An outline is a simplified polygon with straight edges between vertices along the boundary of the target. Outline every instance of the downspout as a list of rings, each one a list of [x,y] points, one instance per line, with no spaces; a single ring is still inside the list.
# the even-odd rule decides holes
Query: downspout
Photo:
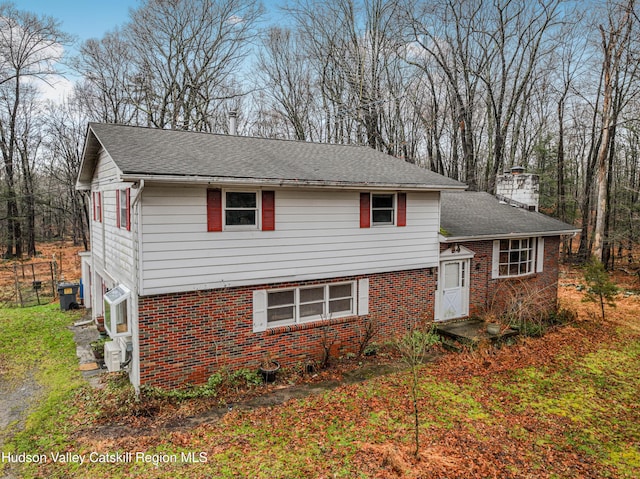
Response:
[[[137,227],[137,240],[135,244],[135,257],[137,261],[137,266],[134,270],[134,282],[137,286],[136,296],[138,295],[141,289],[141,280],[140,269],[142,265],[142,261],[140,253],[142,242],[142,234],[141,221],[142,217],[140,208],[137,207],[142,195],[145,185],[145,180],[141,179],[139,182],[138,192],[133,201],[131,206],[134,210],[134,216],[136,217]]]
[[[139,341],[139,296],[142,289],[142,280],[141,276],[142,258],[141,252],[142,246],[142,215],[140,202],[145,185],[144,179],[141,179],[138,184],[138,192],[133,201],[131,206],[134,211],[134,216],[136,219],[137,239],[134,243],[134,262],[136,265],[134,268],[134,283],[136,288],[134,292],[136,304],[135,322],[136,326],[132,332],[132,339],[131,352],[127,347],[127,354],[125,360],[128,366],[138,369],[134,373],[135,380],[133,385],[137,395],[139,394],[140,384],[140,364]]]

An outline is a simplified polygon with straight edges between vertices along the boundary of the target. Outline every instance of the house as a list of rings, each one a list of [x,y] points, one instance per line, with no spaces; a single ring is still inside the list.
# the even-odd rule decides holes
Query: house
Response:
[[[547,314],[556,309],[559,265],[559,249],[561,236],[576,234],[580,231],[565,223],[544,215],[538,212],[537,175],[520,174],[516,171],[498,178],[497,191],[508,189],[517,181],[521,186],[517,196],[522,201],[514,200],[504,201],[505,197],[501,195],[497,198],[485,192],[460,192],[442,191],[441,196],[441,215],[439,281],[435,320],[457,319],[486,313],[503,311],[511,302],[527,309],[529,313]]]
[[[535,254],[556,257],[543,265],[545,282],[557,282],[558,236],[574,232],[568,224],[511,232],[470,235],[448,223],[443,198],[465,194],[463,184],[365,147],[322,144],[90,123],[88,129],[77,186],[91,197],[91,254],[83,256],[83,275],[94,320],[113,338],[106,356],[109,369],[127,368],[133,384],[168,388],[201,383],[220,368],[256,367],[266,354],[288,366],[318,358],[328,344],[340,351],[354,350],[367,322],[375,322],[387,338],[407,329],[409,318],[445,319],[463,317],[473,311],[476,299],[487,300],[472,290],[483,285],[475,275],[488,271],[493,242],[520,237],[519,260],[505,263],[509,271],[517,263],[519,277],[540,276],[524,256],[532,251],[525,239],[535,237]],[[452,288],[454,264],[458,264],[461,307],[457,305]],[[538,213],[521,210],[525,214],[548,219]],[[515,259],[514,248],[504,251]]]

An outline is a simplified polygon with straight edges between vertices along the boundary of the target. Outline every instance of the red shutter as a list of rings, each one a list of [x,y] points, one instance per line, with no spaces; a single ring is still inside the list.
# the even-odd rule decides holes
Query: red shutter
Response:
[[[271,231],[275,230],[275,191],[262,191],[262,231]]]
[[[99,192],[97,193],[98,205],[98,221],[101,222],[102,222],[103,218],[103,214],[102,201],[101,192]]]
[[[406,203],[407,199],[406,197],[406,193],[397,193],[397,207],[398,211],[397,216],[397,226],[406,226]]]
[[[207,189],[207,231],[211,232],[222,231],[222,193],[220,189]]]
[[[370,228],[370,193],[360,193],[360,228]]]
[[[127,231],[131,231],[131,221],[130,200],[130,188],[126,188],[126,217],[127,223],[126,227]]]
[[[97,217],[96,216],[96,192],[92,192],[92,198],[93,216],[93,220],[95,221]]]
[[[120,190],[115,190],[116,196],[116,224],[117,228],[121,228],[121,223],[120,202]]]

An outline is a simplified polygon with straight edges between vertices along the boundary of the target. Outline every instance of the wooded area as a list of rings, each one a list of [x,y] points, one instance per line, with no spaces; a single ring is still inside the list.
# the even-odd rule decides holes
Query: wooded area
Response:
[[[239,135],[366,145],[467,183],[470,189],[492,191],[496,175],[517,164],[541,176],[541,210],[583,228],[576,259],[583,260],[594,254],[610,267],[630,254],[640,225],[640,136],[639,13],[635,0],[491,0],[292,0],[273,15],[279,26],[268,25],[263,7],[250,0],[144,0],[130,12],[130,20],[100,38],[85,41],[73,55],[66,54],[72,40],[54,19],[22,11],[10,4],[0,5],[0,150],[2,157],[0,210],[1,240],[4,257],[34,256],[36,241],[67,237],[88,247],[88,198],[74,189],[88,120],[228,134],[228,113],[237,112]],[[73,91],[62,103],[45,100],[40,91],[41,82],[55,82],[64,69],[76,79]]]

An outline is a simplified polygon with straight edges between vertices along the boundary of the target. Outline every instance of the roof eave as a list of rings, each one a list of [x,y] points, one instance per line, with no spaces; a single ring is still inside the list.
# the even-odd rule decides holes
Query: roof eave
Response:
[[[121,176],[121,180],[125,182],[137,182],[141,180],[163,183],[213,185],[228,186],[256,186],[279,187],[306,187],[350,189],[387,190],[391,189],[395,190],[400,189],[407,191],[427,191],[460,190],[466,189],[466,185],[440,185],[393,183],[369,183],[311,180],[264,178],[220,177],[185,175],[162,175],[125,172]]]
[[[570,230],[562,230],[538,232],[519,232],[511,233],[464,236],[454,236],[448,237],[440,234],[440,241],[444,243],[448,243],[468,241],[480,241],[485,240],[506,239],[526,237],[537,237],[560,236],[565,236],[578,234],[581,230],[577,229]]]
[[[87,124],[87,130],[81,156],[81,161],[75,186],[76,190],[83,191],[90,190],[98,154],[102,144],[92,127],[92,123]]]

